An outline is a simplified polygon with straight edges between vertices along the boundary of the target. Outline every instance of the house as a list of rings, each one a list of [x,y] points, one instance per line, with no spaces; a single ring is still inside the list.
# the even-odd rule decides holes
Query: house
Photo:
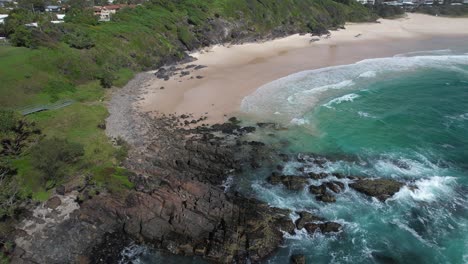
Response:
[[[94,6],[94,15],[99,16],[99,21],[110,21],[112,15],[118,12],[120,9],[128,7],[130,8],[134,8],[136,6],[134,5],[119,4],[117,5],[98,6]]]
[[[0,14],[0,24],[4,24],[5,19],[8,17],[8,14]]]
[[[48,12],[58,12],[62,11],[62,7],[61,6],[47,5],[49,6],[45,6],[45,11]]]
[[[366,4],[373,5],[375,4],[375,0],[357,0],[358,2],[364,5]]]
[[[23,25],[29,28],[35,27],[36,29],[38,27],[38,23],[36,22],[32,22],[34,23],[30,23]]]

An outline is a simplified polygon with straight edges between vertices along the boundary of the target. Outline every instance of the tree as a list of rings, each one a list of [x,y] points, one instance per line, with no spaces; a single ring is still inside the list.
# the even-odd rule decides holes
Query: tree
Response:
[[[83,9],[81,8],[75,7],[71,7],[64,18],[65,22],[78,24],[93,25],[97,25],[98,23],[98,19],[96,15],[95,17],[93,10],[88,8]]]
[[[0,110],[0,157],[12,156],[16,156],[20,154],[22,150],[29,142],[33,141],[35,137],[41,133],[39,129],[36,128],[34,123],[28,122],[22,118],[17,114],[11,111]]]
[[[18,3],[18,7],[22,9],[29,10],[34,12],[39,11],[41,12],[45,10],[45,1],[43,0],[19,0]]]
[[[64,41],[71,47],[79,49],[89,49],[93,47],[94,47],[95,43],[94,41],[88,33],[84,30],[78,27],[74,27],[66,33],[64,37]]]
[[[10,37],[10,40],[13,45],[19,47],[37,48],[37,42],[33,35],[32,29],[30,29],[22,25],[20,25]]]
[[[44,185],[45,183],[49,189],[55,186],[56,182],[60,180],[70,171],[70,167],[78,162],[80,158],[84,155],[84,149],[81,144],[69,142],[67,140],[55,138],[51,138],[49,139],[45,139],[40,142],[31,149],[31,163],[33,167],[40,171]]]

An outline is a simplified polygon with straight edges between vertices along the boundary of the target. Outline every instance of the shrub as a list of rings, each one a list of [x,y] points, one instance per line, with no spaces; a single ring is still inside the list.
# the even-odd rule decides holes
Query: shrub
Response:
[[[104,88],[110,88],[113,86],[113,82],[117,79],[111,70],[104,69],[98,77],[99,82],[100,80],[100,85]]]
[[[23,47],[33,48],[37,47],[37,42],[35,38],[33,37],[32,30],[23,25],[18,27],[17,27],[15,31],[11,36],[10,40],[11,42],[14,46]]]
[[[82,29],[78,28],[74,28],[74,29],[67,32],[64,38],[65,43],[67,43],[70,47],[80,49],[89,49],[95,46],[95,42],[94,41],[87,32]]]
[[[31,162],[32,166],[41,172],[43,182],[49,186],[46,187],[50,188],[53,187],[56,183],[64,177],[72,165],[78,162],[78,161],[84,154],[84,149],[81,144],[69,142],[67,140],[55,138],[45,139],[41,141],[31,149]]]

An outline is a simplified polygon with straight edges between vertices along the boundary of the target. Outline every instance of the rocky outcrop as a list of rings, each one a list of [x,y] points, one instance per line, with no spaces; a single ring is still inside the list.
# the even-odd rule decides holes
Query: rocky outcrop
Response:
[[[381,201],[385,201],[387,199],[391,197],[400,190],[400,188],[404,186],[404,184],[400,182],[394,180],[388,179],[360,179],[348,185],[357,191],[378,199]]]
[[[269,151],[261,142],[243,141],[241,136],[251,132],[253,128],[245,128],[234,122],[208,127],[181,128],[180,122],[192,118],[188,115],[183,117],[173,116],[161,116],[154,118],[143,116],[132,116],[141,119],[132,124],[131,131],[122,131],[122,135],[130,141],[133,147],[124,166],[133,171],[131,179],[136,188],[118,195],[102,193],[91,199],[84,199],[79,206],[74,202],[74,210],[61,220],[50,225],[44,225],[41,229],[17,227],[30,233],[18,240],[14,263],[71,263],[79,261],[98,263],[113,262],[118,251],[130,241],[147,244],[155,248],[181,255],[200,256],[214,262],[258,262],[273,253],[283,241],[283,232],[293,233],[296,227],[289,217],[290,211],[270,207],[262,202],[228,191],[224,184],[228,175],[233,175],[246,167],[251,168],[253,163],[259,164],[267,161]],[[48,204],[48,212],[58,211],[69,202],[59,204],[54,197]],[[106,126],[114,131],[112,123]],[[30,223],[37,224],[37,218]],[[82,188],[81,192],[86,193],[86,188]],[[81,197],[86,195],[73,194]]]
[[[304,189],[305,187],[308,183],[308,177],[300,176],[296,176],[286,175],[288,176],[282,175],[278,175],[274,174],[267,178],[268,182],[274,185],[281,184],[285,186],[288,190],[292,190],[297,191]]]

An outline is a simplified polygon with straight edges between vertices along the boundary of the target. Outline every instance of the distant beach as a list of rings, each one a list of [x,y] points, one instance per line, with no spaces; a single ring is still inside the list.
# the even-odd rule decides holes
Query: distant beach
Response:
[[[198,60],[178,66],[181,70],[168,80],[149,78],[144,85],[143,94],[138,104],[143,112],[183,113],[192,113],[196,116],[207,116],[207,123],[225,122],[230,116],[238,113],[240,104],[243,98],[262,85],[277,79],[300,71],[352,63],[369,58],[386,57],[407,52],[440,49],[460,41],[460,37],[468,36],[468,18],[455,18],[437,17],[419,14],[409,14],[405,17],[393,20],[382,19],[375,23],[348,23],[343,30],[333,31],[327,36],[295,35],[269,41],[236,45],[213,46],[191,54]],[[207,67],[195,71],[189,66],[185,73],[182,73],[187,65],[202,65]]]

